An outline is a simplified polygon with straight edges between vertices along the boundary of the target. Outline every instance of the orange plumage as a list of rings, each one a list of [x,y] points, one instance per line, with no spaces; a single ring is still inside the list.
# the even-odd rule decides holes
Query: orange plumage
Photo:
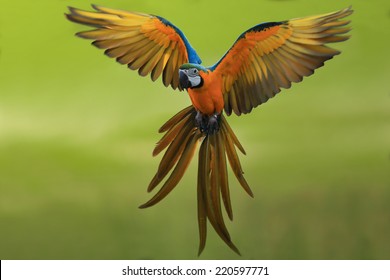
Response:
[[[204,82],[203,86],[199,88],[188,89],[188,93],[191,99],[193,106],[199,111],[206,115],[211,115],[217,113],[221,113],[223,109],[224,105],[222,90],[222,78],[220,75],[216,75],[212,72],[209,71],[205,72],[199,72]]]
[[[224,117],[223,112],[229,115],[233,112],[238,115],[249,113],[254,108],[272,98],[284,88],[289,88],[293,82],[299,82],[306,76],[312,75],[314,71],[340,52],[327,46],[328,43],[345,41],[350,37],[344,34],[351,29],[346,25],[350,22],[343,19],[353,13],[350,7],[342,10],[326,14],[277,22],[268,22],[257,25],[244,32],[222,58],[214,65],[207,68],[201,65],[201,60],[184,35],[178,28],[164,18],[146,14],[118,10],[93,5],[95,13],[72,8],[66,16],[71,21],[92,27],[95,29],[76,33],[80,37],[93,40],[95,46],[105,50],[105,54],[144,76],[149,75],[153,81],[162,76],[163,84],[179,90],[187,90],[192,104],[175,115],[160,128],[159,133],[165,133],[152,152],[154,156],[165,150],[164,154],[155,174],[148,187],[147,191],[153,191],[158,185],[163,184],[152,198],[139,208],[147,208],[159,202],[172,191],[181,179],[190,163],[198,145],[200,145],[199,153],[197,191],[198,200],[199,254],[203,251],[206,241],[208,221],[223,241],[233,250],[239,254],[238,250],[232,241],[224,221],[222,210],[222,204],[230,220],[234,218],[230,199],[227,166],[227,161],[239,183],[248,194],[253,197],[253,193],[245,179],[237,151],[246,153]]]

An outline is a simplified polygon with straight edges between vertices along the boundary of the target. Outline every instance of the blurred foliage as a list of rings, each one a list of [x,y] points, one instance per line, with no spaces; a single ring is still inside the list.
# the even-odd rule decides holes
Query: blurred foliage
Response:
[[[196,159],[180,184],[160,205],[141,211],[138,206],[149,198],[146,188],[160,161],[150,155],[158,138],[157,129],[165,120],[190,103],[186,95],[163,87],[160,81],[153,83],[109,59],[87,41],[76,38],[72,35],[83,28],[65,20],[66,5],[89,9],[89,1],[2,1],[0,16],[0,259],[196,259],[198,242],[196,212]],[[313,76],[306,79],[246,116],[229,118],[230,123],[249,154],[241,157],[247,179],[255,193],[255,199],[248,198],[230,175],[235,221],[227,224],[234,240],[246,259],[390,259],[390,146],[389,38],[386,34],[390,26],[390,2],[386,0],[366,1],[268,1],[208,1],[204,0],[140,1],[100,0],[99,5],[160,15],[170,20],[182,29],[207,66],[217,61],[243,31],[260,22],[278,20],[328,12],[353,5],[351,40],[333,46],[343,51],[341,55],[330,61]],[[201,259],[232,259],[236,257],[210,229],[208,243]]]

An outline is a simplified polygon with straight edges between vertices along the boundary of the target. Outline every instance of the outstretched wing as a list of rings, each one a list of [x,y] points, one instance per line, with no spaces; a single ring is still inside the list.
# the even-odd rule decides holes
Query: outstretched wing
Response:
[[[77,36],[88,39],[92,39],[95,46],[106,50],[105,54],[117,60],[120,64],[127,64],[130,69],[135,70],[142,76],[151,75],[151,78],[154,82],[162,73],[162,80],[165,86],[171,85],[174,89],[179,88],[179,81],[178,70],[181,65],[185,63],[195,63],[200,64],[201,60],[184,35],[178,28],[164,18],[152,15],[123,11],[92,5],[96,12],[91,12],[69,7],[70,13],[65,15],[70,21],[96,28],[89,31],[78,32]]]
[[[229,116],[232,111],[238,115],[248,113],[254,108],[276,95],[283,88],[289,88],[292,82],[300,82],[304,76],[308,76],[314,73],[314,69],[324,66],[324,62],[341,52],[326,46],[327,43],[340,42],[346,40],[350,37],[342,34],[349,32],[350,28],[345,26],[350,22],[342,19],[353,12],[350,7],[339,11],[322,15],[308,17],[279,22],[269,22],[260,24],[248,30],[241,35],[222,59],[209,69],[222,77],[225,111]]]

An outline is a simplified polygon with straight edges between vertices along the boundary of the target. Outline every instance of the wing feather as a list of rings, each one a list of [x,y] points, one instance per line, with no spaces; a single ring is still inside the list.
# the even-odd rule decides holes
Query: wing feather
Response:
[[[152,72],[153,69],[156,65],[158,61],[161,57],[161,54],[159,53],[161,49],[159,46],[156,46],[147,53],[147,57],[145,56],[139,66],[139,72],[138,70],[139,75],[144,76],[145,76]]]
[[[161,74],[163,72],[170,57],[171,56],[172,48],[169,48],[165,49],[163,54],[159,60],[157,64],[153,69],[151,75],[152,80],[155,81]],[[174,44],[174,42],[170,42],[173,44]],[[164,82],[164,79],[163,80]]]
[[[76,33],[76,35],[82,38],[94,40],[93,43],[96,47],[106,50],[105,54],[117,60],[120,64],[128,64],[128,68],[132,70],[137,70],[141,76],[146,76],[150,74],[152,80],[154,81],[163,74],[163,82],[166,87],[170,85],[175,89],[179,87],[178,68],[185,63],[196,63],[200,64],[201,60],[184,35],[178,28],[168,21],[163,18],[146,14],[130,12],[93,5],[91,6],[96,10],[92,12],[69,7],[69,13],[65,15],[70,21],[96,28],[94,29]]]
[[[353,13],[351,7],[342,10],[326,14],[301,18],[278,22],[271,22],[260,24],[248,30],[241,35],[222,59],[209,69],[222,79],[223,94],[229,97],[224,97],[225,103],[225,112],[229,115],[233,112],[238,115],[248,113],[254,108],[276,95],[283,88],[289,88],[292,82],[301,82],[303,77],[312,75],[317,68],[323,66],[325,62],[341,52],[327,46],[328,43],[342,42],[350,37],[344,34],[350,31],[350,27],[346,26],[351,21],[343,19]]]

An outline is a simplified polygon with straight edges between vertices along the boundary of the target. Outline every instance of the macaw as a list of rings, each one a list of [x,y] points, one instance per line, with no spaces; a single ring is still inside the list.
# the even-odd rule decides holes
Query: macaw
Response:
[[[158,131],[164,135],[153,150],[153,157],[165,150],[157,170],[146,191],[151,192],[167,177],[157,193],[139,208],[146,208],[156,204],[169,194],[180,181],[191,161],[198,145],[200,145],[199,153],[197,187],[197,203],[199,235],[199,256],[206,246],[207,220],[222,240],[239,255],[239,250],[233,243],[225,224],[222,208],[223,203],[228,218],[232,221],[233,215],[229,191],[227,160],[236,178],[247,194],[253,197],[253,193],[244,177],[244,173],[238,156],[237,149],[243,154],[246,152],[227,122],[223,112],[228,116],[233,112],[237,115],[250,113],[252,109],[266,102],[280,92],[282,88],[290,88],[292,82],[300,82],[306,76],[312,75],[314,71],[340,52],[325,44],[348,40],[349,21],[344,19],[354,11],[350,7],[326,14],[281,21],[260,23],[242,33],[222,58],[210,67],[203,66],[200,58],[181,30],[163,17],[135,12],[131,12],[92,5],[94,12],[69,7],[69,13],[65,15],[70,21],[89,26],[95,29],[75,33],[79,37],[93,40],[92,45],[105,50],[105,54],[122,64],[126,64],[132,70],[137,70],[140,76],[149,76],[155,82],[161,75],[163,84],[182,91],[187,90],[192,104],[169,119]]]

